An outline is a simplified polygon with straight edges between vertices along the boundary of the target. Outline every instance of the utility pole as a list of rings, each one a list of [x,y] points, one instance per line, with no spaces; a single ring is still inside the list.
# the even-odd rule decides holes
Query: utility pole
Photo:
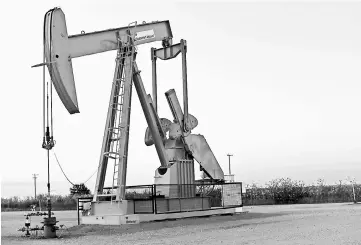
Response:
[[[36,192],[36,181],[38,174],[33,174],[34,184],[34,189],[35,193],[34,195],[35,201],[37,197]]]
[[[349,181],[352,186],[353,198],[353,202],[356,203],[357,203],[356,198],[354,186],[355,182],[355,178],[352,178],[348,176],[347,179]]]
[[[357,203],[356,199],[354,186],[354,182],[352,182],[353,196],[353,202],[356,203]]]
[[[229,159],[229,175],[231,175],[231,168],[230,157],[234,155],[228,153],[227,155]]]

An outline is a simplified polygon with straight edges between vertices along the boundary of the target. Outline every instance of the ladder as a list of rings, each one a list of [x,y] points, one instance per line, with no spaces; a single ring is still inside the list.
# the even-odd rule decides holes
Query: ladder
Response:
[[[126,36],[118,37],[118,47],[115,72],[113,82],[107,117],[99,166],[93,201],[98,201],[98,197],[110,197],[110,202],[125,199],[125,193],[127,162],[129,135],[131,100],[132,88],[133,66],[135,59],[136,48],[133,41],[135,32],[136,22],[131,33],[129,24]],[[113,174],[111,187],[105,188],[109,190],[104,194],[104,185],[107,166],[112,163],[113,165]]]

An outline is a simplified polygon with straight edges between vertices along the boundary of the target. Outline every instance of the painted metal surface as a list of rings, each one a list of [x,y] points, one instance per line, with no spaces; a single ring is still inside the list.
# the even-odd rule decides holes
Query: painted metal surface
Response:
[[[183,135],[185,135],[198,126],[198,122],[197,118],[190,114],[188,114],[188,132],[185,132],[184,128],[183,127],[184,115],[175,91],[174,89],[171,89],[165,93],[167,100],[172,112],[174,119],[178,124],[179,122],[179,126],[182,130]]]
[[[129,26],[101,31],[76,35],[68,36],[66,22],[64,12],[59,8],[55,8],[48,12],[45,17],[45,41],[46,45],[45,52],[47,66],[55,88],[62,102],[70,114],[79,113],[79,109],[71,59],[74,58],[118,49],[117,48],[118,36],[127,36],[127,29],[135,29],[131,34],[135,34],[135,45],[139,45],[156,41],[168,41],[173,37],[169,21],[164,21],[154,22],[137,25],[136,29],[132,28],[134,26]]]
[[[119,142],[120,145],[119,154],[118,177],[117,181],[118,191],[117,195],[116,200],[120,200],[125,199],[125,192],[127,171],[128,153],[129,138],[130,120],[131,109],[132,87],[132,80],[133,66],[134,58],[130,57],[125,59],[125,64],[124,73],[125,71],[124,89],[123,106],[120,125],[121,134],[123,135],[121,140]]]
[[[151,48],[151,52],[152,68],[152,92],[154,104],[154,107],[157,114],[158,110],[158,102],[157,95],[157,78],[156,65],[156,61],[157,57],[155,55],[154,56],[156,48]]]
[[[109,104],[105,129],[103,139],[103,143],[99,162],[99,166],[94,197],[95,202],[99,194],[102,195],[107,165],[111,162],[114,166],[113,170],[112,193],[112,202],[115,195],[115,200],[123,200],[125,197],[125,192],[128,152],[129,134],[132,92],[132,77],[135,48],[130,41],[130,37],[122,36],[119,41],[119,47],[116,60],[116,68],[114,76],[111,96]],[[128,45],[123,45],[124,43],[128,43]]]
[[[95,32],[88,33],[69,36],[69,50],[72,58],[84,56],[108,51],[117,49],[117,38],[116,33],[118,32],[120,36],[124,36],[128,34],[126,32],[129,28],[131,31],[131,35],[135,34],[135,45],[139,45],[152,42],[166,40],[170,39],[173,37],[169,21],[158,21],[160,22],[155,22],[137,25],[136,28],[129,26],[118,28]],[[153,31],[150,34],[149,31]]]
[[[239,213],[243,212],[243,207],[235,207],[237,208],[215,209],[201,211],[185,212],[181,212],[158,214],[135,214],[123,215],[129,219],[135,219],[139,220],[140,223],[161,220],[178,219],[182,218],[195,217],[207,216],[216,215],[223,215],[228,214]],[[89,224],[110,225],[118,225],[125,224],[124,222],[125,218],[121,219],[122,216],[116,215],[103,215],[83,216],[81,222],[83,224]],[[139,217],[140,218],[135,218],[135,216]],[[112,206],[117,206],[116,204]]]
[[[192,155],[196,160],[203,168],[206,173],[212,178],[216,180],[223,180],[224,178],[224,173],[219,164],[213,153],[204,136],[202,135],[197,135],[191,134],[185,137],[184,138],[185,142],[187,145],[192,154]]]
[[[174,122],[179,124],[183,132],[183,112],[178,99],[176,93],[174,89],[169,89],[165,94],[167,101],[172,113],[174,120]]]
[[[187,75],[187,64],[186,60],[187,46],[186,40],[183,40],[182,38],[181,43],[182,63],[182,70],[183,90],[183,105],[184,115],[183,128],[184,132],[189,132],[191,129],[189,123],[188,102],[188,94]]]
[[[114,108],[111,105],[118,102],[120,93],[121,93],[120,88],[115,81],[119,77],[123,77],[124,68],[123,70],[124,61],[119,61],[119,52],[116,61],[116,65],[113,80],[108,109],[106,121],[104,130],[103,139],[100,158],[98,168],[95,188],[94,195],[94,201],[97,201],[97,197],[98,193],[102,193],[104,185],[107,167],[109,158],[104,155],[104,152],[109,152],[110,150],[111,138],[112,136],[109,131],[109,127],[113,125],[116,120],[115,113],[113,113]]]
[[[72,64],[70,57],[70,52],[68,46],[68,37],[65,16],[60,8],[56,8],[48,13],[45,18],[45,42],[46,46],[45,51],[46,61],[51,78],[55,88],[62,102],[70,114],[79,113],[79,108],[78,104],[74,78]]]
[[[154,60],[157,58],[158,58],[162,60],[166,60],[175,58],[182,50],[182,43],[177,43],[179,44],[175,44],[168,47],[158,49],[152,48],[152,60]]]
[[[170,131],[170,127],[171,127],[172,123],[171,121],[165,118],[160,118],[161,130],[159,130],[161,134],[162,132],[164,137],[165,137],[166,133]],[[146,146],[150,146],[154,144],[154,143],[151,132],[148,126],[145,133],[145,137],[144,139]]]
[[[94,196],[94,201],[97,201],[97,195],[103,191],[103,190],[108,163],[112,158],[107,157],[104,153],[111,151],[112,137],[113,137],[111,129],[117,121],[117,116],[116,118],[117,113],[115,111],[117,107],[115,108],[111,105],[119,103],[119,99],[122,95],[121,86],[118,86],[122,83],[116,80],[123,77],[125,59],[120,60],[120,55],[121,51],[119,50],[117,55],[116,64],[113,80],[110,98],[108,108],[107,116],[105,126],[101,151],[97,175]],[[113,162],[119,160],[114,157]]]
[[[182,136],[185,147],[202,167],[207,174],[213,179],[218,180],[224,180],[224,175],[223,171],[221,168],[210,147],[205,139],[203,135],[197,135],[191,134],[188,130],[188,134],[184,132],[183,125],[183,113],[178,99],[175,91],[172,89],[166,92],[167,100],[173,115],[175,121],[183,131]],[[189,114],[189,121],[188,125],[189,129],[194,129],[198,124],[198,120],[193,116]],[[171,127],[170,135],[175,135]]]
[[[149,103],[147,95],[141,78],[140,73],[136,64],[134,61],[133,70],[134,68],[133,75],[133,83],[135,87],[142,107],[148,126],[150,129],[157,153],[162,167],[168,167],[168,157],[165,150],[162,138],[157,126],[155,116],[158,116],[152,112],[156,111],[150,107],[153,105]]]
[[[157,91],[156,68],[156,59],[158,58],[162,60],[166,60],[175,58],[180,52],[182,55],[182,71],[183,93],[183,108],[184,112],[183,114],[184,120],[180,123],[182,123],[182,128],[184,132],[188,132],[191,130],[188,109],[188,96],[187,73],[187,65],[186,58],[187,48],[187,44],[186,40],[182,39],[180,43],[172,45],[158,49],[152,49],[151,51],[153,77],[152,82],[153,80],[153,97],[157,99]]]

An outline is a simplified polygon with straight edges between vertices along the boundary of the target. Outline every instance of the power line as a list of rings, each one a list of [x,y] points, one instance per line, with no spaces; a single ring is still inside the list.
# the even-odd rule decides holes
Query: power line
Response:
[[[74,183],[70,181],[68,177],[67,177],[60,164],[56,155],[55,151],[53,150],[54,155],[59,166],[63,174],[68,181],[68,182],[74,186]]]
[[[54,155],[59,166],[63,174],[70,184],[74,185],[74,183],[69,180],[69,179],[63,170],[58,159],[54,150],[53,151]],[[84,182],[83,182],[84,184],[90,180],[94,175],[97,171],[96,169],[93,174]]]
[[[84,184],[90,180],[94,175],[96,172],[97,174],[97,170],[95,170],[95,171],[84,183]]]

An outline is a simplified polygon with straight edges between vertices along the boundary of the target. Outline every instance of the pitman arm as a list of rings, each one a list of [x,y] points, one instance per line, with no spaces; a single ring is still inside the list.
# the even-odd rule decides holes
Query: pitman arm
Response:
[[[161,167],[164,168],[168,167],[168,157],[166,153],[163,141],[164,136],[162,130],[158,128],[157,122],[159,122],[158,114],[154,113],[154,108],[152,104],[151,98],[146,93],[136,62],[134,62],[133,69],[133,80],[143,111],[149,128],[151,132],[152,137],[154,141],[156,150],[161,164]]]

